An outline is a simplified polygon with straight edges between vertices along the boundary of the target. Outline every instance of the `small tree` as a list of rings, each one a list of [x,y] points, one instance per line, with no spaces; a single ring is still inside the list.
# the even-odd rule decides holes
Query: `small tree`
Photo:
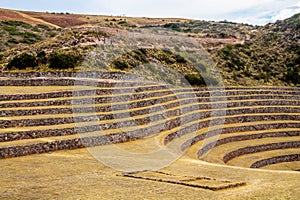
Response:
[[[9,70],[14,68],[17,69],[25,69],[31,67],[36,67],[38,65],[36,57],[32,55],[25,53],[23,53],[18,56],[14,57],[9,63],[8,62],[7,69],[10,69]]]
[[[63,53],[59,53],[55,52],[57,53],[52,53],[49,58],[49,67],[53,69],[67,69],[72,68],[74,69],[77,64],[81,61],[81,56],[75,55],[76,54]]]
[[[47,59],[46,54],[44,51],[41,51],[37,53],[37,58],[38,64],[46,64],[47,63]]]

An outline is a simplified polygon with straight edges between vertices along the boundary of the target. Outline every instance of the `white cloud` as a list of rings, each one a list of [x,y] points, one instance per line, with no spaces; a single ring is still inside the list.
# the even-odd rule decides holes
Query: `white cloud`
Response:
[[[124,13],[128,15],[139,16],[162,17],[185,17],[201,19],[206,18],[217,18],[226,14],[237,12],[240,10],[250,9],[253,7],[261,6],[270,3],[275,0],[253,0],[249,1],[239,0],[191,0],[187,1],[181,0],[127,0],[110,0],[112,1],[99,2],[99,11],[102,11],[106,13]]]
[[[290,17],[294,15],[295,14],[300,12],[300,5],[299,7],[297,6],[298,7],[293,7],[282,10],[279,12],[274,16],[273,16],[271,20],[274,22],[274,21],[278,20],[282,20]]]
[[[228,19],[232,21],[242,22],[251,24],[255,24],[262,25],[279,20],[285,19],[294,15],[295,14],[300,12],[300,1],[296,2],[293,0],[272,0],[272,2],[267,3],[262,6],[256,6],[250,9],[246,10],[240,11],[234,14],[229,14]]]

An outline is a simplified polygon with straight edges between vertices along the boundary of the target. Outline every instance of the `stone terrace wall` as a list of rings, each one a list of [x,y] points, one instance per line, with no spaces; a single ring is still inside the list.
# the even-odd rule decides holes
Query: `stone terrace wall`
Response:
[[[261,160],[254,163],[249,167],[252,168],[260,168],[266,166],[275,164],[279,163],[288,162],[293,162],[300,161],[300,154],[293,154],[291,155],[286,155],[270,158]]]
[[[56,150],[77,148],[103,145],[131,141],[155,134],[158,129],[168,130],[182,125],[182,117],[176,117],[171,120],[167,120],[162,124],[153,125],[151,128],[142,128],[125,133],[121,133],[90,137],[84,137],[84,133],[96,131],[100,128],[104,130],[109,129],[135,125],[139,121],[127,120],[121,123],[102,124],[101,126],[95,125],[73,128],[57,129],[4,133],[0,135],[0,142],[22,139],[30,139],[54,136],[61,136],[79,134],[84,138],[80,138],[33,144],[24,146],[10,147],[0,149],[0,158],[14,157],[40,153],[50,152]],[[60,72],[56,73],[50,72],[44,73],[1,73],[0,77],[6,77],[10,79],[0,79],[0,86],[10,86],[17,85],[21,86],[44,85],[90,85],[92,80],[75,79],[78,78],[93,78],[123,80],[142,80],[141,78],[134,75],[119,73],[85,73],[81,72],[77,73]],[[0,121],[1,128],[31,126],[62,124],[80,122],[96,121],[100,118],[102,120],[111,119],[115,116],[108,114],[97,117],[93,116],[81,117],[38,119],[12,120],[13,121],[4,120]],[[288,88],[289,91],[279,88],[277,92],[271,88],[270,91],[244,91],[240,88],[243,91],[228,91],[224,92],[220,89],[216,88],[212,96],[237,95],[249,95],[250,99],[257,95],[262,95],[255,98],[273,99],[275,96],[262,96],[266,94],[272,94],[283,99],[294,99],[299,100],[300,92],[299,88]],[[248,122],[270,120],[300,120],[300,116],[292,115],[256,116],[246,116],[226,118],[224,123]],[[184,127],[166,137],[165,142],[166,144],[175,138],[209,126],[212,121],[208,120],[198,123],[199,116],[191,114],[186,118],[196,123],[188,127]],[[63,92],[23,95],[14,95],[0,96],[2,100],[15,100],[45,98],[70,97],[74,95],[74,92],[67,91]],[[58,105],[71,105],[73,100],[59,101],[50,101],[43,102],[13,103],[0,104],[2,108],[8,107],[27,106]],[[140,107],[160,104],[161,103],[185,97],[187,95],[183,94],[164,98],[159,98],[152,100],[147,100],[129,104],[130,108]],[[199,88],[195,94],[195,99],[185,103],[198,102],[205,102],[217,100],[224,100],[224,97],[217,97],[209,99],[201,98],[208,97],[213,93],[204,92],[208,88]],[[123,82],[120,86],[117,83],[100,81],[95,84],[102,87],[127,86],[133,87],[140,84],[138,83]],[[148,97],[158,97],[164,95],[172,94],[172,91],[166,92],[158,92],[151,94],[134,94],[132,98],[137,99]],[[148,123],[152,120],[162,120],[161,116],[158,114],[151,117],[146,117],[140,118],[144,123]],[[255,111],[246,109],[228,111],[226,114],[231,115]],[[186,110],[177,109],[172,111],[167,112],[168,117],[177,116]],[[249,103],[230,103],[229,106],[235,106],[256,105],[254,101]],[[111,101],[112,99],[108,97],[95,99],[95,103],[102,103]],[[30,115],[35,111],[30,111],[31,113],[26,113],[27,111],[15,110],[14,115]],[[109,89],[107,90],[95,90],[97,94],[109,94],[113,91]],[[138,115],[148,114],[150,109],[145,109],[134,114]],[[240,127],[235,127],[230,129],[224,129],[224,133],[237,131]],[[201,117],[206,118],[211,116],[211,111],[201,113]],[[62,112],[71,113],[68,109],[56,110],[53,114]],[[270,125],[256,125],[264,130],[270,128]],[[285,124],[284,127],[299,127],[299,124]],[[94,94],[94,91],[85,90],[83,95]],[[276,111],[299,111],[297,110],[283,108]],[[154,86],[151,90],[167,88],[164,86]],[[101,109],[101,111],[112,111],[109,106]],[[203,105],[202,109],[210,109],[210,105]],[[127,97],[120,97],[119,101],[122,102]],[[295,101],[290,105],[299,105],[299,102]],[[12,114],[6,111],[0,114],[8,115]],[[42,111],[37,109],[36,113],[40,115]],[[262,108],[258,112],[268,112]],[[198,106],[190,106],[189,109],[200,107]],[[249,131],[255,126],[248,126]],[[171,105],[178,106],[178,102]],[[77,103],[84,103],[79,100]],[[195,138],[190,144],[196,141]],[[243,131],[248,128],[243,127]],[[242,97],[234,97],[238,99]],[[126,113],[130,115],[134,113]]]
[[[198,104],[194,105],[190,105],[182,103],[177,102],[173,102],[162,106],[158,104],[150,108],[145,108],[136,106],[135,104],[129,103],[129,105],[116,107],[112,105],[100,106],[91,106],[81,107],[59,108],[39,108],[41,107],[24,109],[4,110],[0,110],[0,116],[24,116],[46,114],[66,114],[87,113],[106,112],[110,112],[122,110],[126,109],[127,107],[131,109],[134,108],[139,108],[141,109],[132,111],[130,109],[127,114],[133,116],[148,114],[156,111],[158,109],[163,110],[174,108],[182,113],[184,113],[194,109],[203,110],[211,109],[212,106],[208,104],[204,105],[200,105]],[[227,108],[234,108],[236,109],[227,110],[226,115],[240,114],[259,113],[300,113],[300,107],[300,102],[292,103],[291,107],[274,107],[264,108],[263,106],[274,106],[273,102],[265,101],[267,102],[247,102],[247,106],[262,106],[261,108],[236,108],[241,106],[237,103],[230,103],[230,105],[227,105]],[[275,106],[285,106],[290,104],[282,100],[282,102],[276,102]],[[69,106],[72,104],[69,100]],[[299,107],[292,107],[293,106],[299,106]],[[204,114],[204,111],[200,112]]]
[[[300,141],[293,141],[291,142],[285,142],[277,143],[267,144],[256,146],[252,146],[239,149],[226,154],[223,158],[223,161],[226,163],[231,160],[235,158],[246,154],[250,154],[267,151],[274,150],[284,149],[293,148],[300,148]]]
[[[77,73],[71,72],[27,72],[29,73],[16,72],[10,73],[12,72],[0,72],[0,77],[15,78],[23,78],[27,79],[30,78],[47,77],[51,78],[52,77],[63,77],[84,78],[94,78],[122,80],[142,80],[142,77],[133,74],[117,72],[75,72]]]
[[[224,138],[219,140],[215,143],[211,143],[205,146],[201,149],[198,152],[198,157],[200,157],[202,156],[210,150],[215,147],[225,144],[242,141],[249,140],[260,139],[264,138],[281,137],[287,137],[300,136],[300,131],[286,131],[284,130],[280,132],[270,132],[254,134],[245,135],[241,135]]]

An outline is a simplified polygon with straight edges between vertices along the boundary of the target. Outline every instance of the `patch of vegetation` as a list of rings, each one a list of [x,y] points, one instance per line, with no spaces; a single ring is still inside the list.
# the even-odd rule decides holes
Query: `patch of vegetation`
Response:
[[[4,44],[6,45],[0,45],[0,49],[7,50],[16,46],[16,45],[21,43],[27,45],[31,45],[33,44],[54,36],[56,35],[58,31],[56,29],[48,27],[44,25],[30,26],[32,25],[19,21],[4,21],[0,22],[0,30],[1,34],[0,43]]]
[[[167,66],[180,69],[179,65],[187,65],[188,61],[184,58],[183,57],[168,50],[162,49],[138,49],[140,50],[135,50],[131,52],[124,55],[115,61],[113,62],[112,67],[120,70],[131,69],[143,64],[150,62],[150,60],[161,64]]]
[[[185,75],[185,79],[193,86],[205,86],[206,84],[202,76],[198,74],[187,74],[189,75]]]
[[[12,69],[18,69],[23,70],[23,69],[36,67],[38,64],[35,56],[25,53],[24,53],[20,55],[15,57],[8,63],[7,68],[7,69],[11,70]]]
[[[51,28],[47,26],[42,24],[37,24],[39,25],[34,26],[39,29],[43,29],[47,31],[51,31],[52,29]]]
[[[82,61],[82,56],[74,54],[75,53],[73,53],[55,52],[51,54],[50,54],[48,62],[49,62],[49,68],[54,69],[69,69],[71,68],[74,69],[76,65],[77,66],[80,61]]]
[[[7,41],[8,43],[19,44],[20,42],[16,39],[12,37],[10,37]]]
[[[19,70],[23,70],[28,68],[35,69],[40,69],[40,67],[45,68],[58,70],[73,69],[81,62],[83,58],[82,57],[79,53],[73,52],[54,52],[48,55],[47,55],[45,51],[41,51],[36,54],[33,54],[23,53],[17,56],[10,60],[6,68],[6,69],[11,70],[17,69]]]
[[[178,22],[166,23],[161,27],[165,28],[170,29],[177,32],[189,33],[200,34],[206,36],[204,37],[219,38],[246,38],[246,34],[250,34],[251,29],[258,28],[256,27],[244,24],[240,24],[229,22],[216,22],[204,21],[200,21],[190,20],[192,21],[182,22]]]
[[[18,31],[16,27],[10,26],[5,26],[4,25],[3,30],[7,31],[10,35],[22,35],[22,33]]]
[[[124,20],[125,21],[119,21],[118,24],[119,25],[126,27],[130,27],[133,28],[138,27],[136,25],[129,23],[128,22]]]
[[[30,24],[20,21],[16,21],[8,20],[9,21],[4,21],[3,24],[15,27],[21,26],[22,27],[28,29],[32,27]]]
[[[299,57],[300,53],[299,37],[294,37],[300,30],[300,26],[296,25],[300,23],[300,19],[297,15],[289,19],[283,21],[279,21],[272,25],[267,25],[263,27],[259,35],[252,40],[248,41],[244,44],[231,44],[214,53],[214,57],[218,64],[225,79],[231,83],[235,82],[239,85],[246,85],[255,83],[293,85],[300,85],[299,67],[300,63]]]

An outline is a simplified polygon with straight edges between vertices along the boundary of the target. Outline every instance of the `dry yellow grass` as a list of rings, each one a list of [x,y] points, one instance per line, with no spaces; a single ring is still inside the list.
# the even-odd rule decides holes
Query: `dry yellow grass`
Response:
[[[84,149],[69,151],[61,151],[50,154],[35,155],[31,156],[1,160],[0,164],[1,168],[0,175],[0,195],[1,199],[250,199],[300,199],[300,192],[298,189],[300,173],[296,172],[273,171],[263,170],[255,170],[212,164],[199,161],[184,157],[178,160],[171,165],[161,170],[162,171],[182,176],[201,176],[215,178],[220,180],[243,181],[248,185],[233,189],[223,190],[214,192],[207,190],[187,187],[178,185],[126,178],[115,175],[120,173],[105,166],[95,159]]]
[[[250,140],[242,141],[238,141],[230,143],[229,143],[215,147],[209,152],[200,158],[202,160],[209,162],[215,163],[224,164],[223,159],[224,156],[228,153],[235,150],[249,146],[254,146],[267,144],[283,142],[298,141],[299,141],[300,137],[300,136],[296,136],[294,137],[284,137],[266,138]],[[246,159],[242,159],[240,160],[242,161],[237,164],[235,164],[234,159],[230,161],[226,164],[238,166],[249,167],[248,163]],[[202,141],[198,143],[200,144],[194,145],[198,147],[192,149],[195,150],[191,152],[189,149],[189,151],[191,155],[197,156],[198,149],[199,151],[204,142],[203,143]],[[257,154],[251,154],[254,156]],[[235,159],[239,160],[238,158]]]
[[[299,171],[300,173],[300,161],[294,161],[296,162],[284,163],[279,163],[263,167],[260,169],[273,170],[280,170],[295,171]]]
[[[21,86],[23,87],[17,86],[0,86],[0,95],[4,95],[23,94],[29,94],[42,93],[49,92],[66,91],[71,91],[75,89],[75,87],[73,86]],[[76,86],[76,89],[84,89],[87,87],[81,86]]]
[[[260,152],[252,154],[243,155],[239,157],[235,158],[231,160],[226,164],[230,165],[244,167],[249,167],[254,163],[257,161],[264,159],[280,156],[282,156],[294,154],[300,154],[300,149],[292,148],[290,149],[272,150],[270,151]],[[297,162],[294,163],[295,170],[300,169],[300,164],[299,162],[297,167]],[[288,170],[291,168],[286,166],[290,166],[285,163],[286,167],[284,168],[279,169],[282,170]]]
[[[213,149],[204,159],[209,162],[198,160],[196,154],[203,142],[198,142],[187,150],[184,155],[170,165],[160,170],[168,174],[172,174],[174,180],[182,180],[188,178],[207,177],[212,180],[189,181],[192,183],[213,186],[222,186],[228,183],[246,183],[246,185],[234,188],[215,191],[155,181],[121,177],[119,172],[106,166],[94,158],[89,152],[98,151],[104,151],[106,147],[94,147],[94,148],[63,151],[58,151],[46,154],[28,156],[1,160],[0,165],[1,169],[0,176],[0,199],[7,199],[300,199],[300,193],[298,189],[300,177],[300,172],[266,170],[270,169],[286,169],[295,170],[300,169],[299,161],[288,165],[283,163],[257,170],[239,167],[227,166],[221,160],[225,153],[242,147],[284,141],[294,141],[300,137],[290,137],[266,138],[258,140],[244,141],[222,145]],[[187,123],[183,126],[164,131],[156,135],[139,140],[115,145],[120,149],[126,151],[144,153],[154,152],[163,147],[164,137],[180,128],[191,126],[200,121]],[[263,121],[226,124],[222,126],[212,126],[184,136],[179,140],[174,140],[175,144],[185,141],[198,134],[202,134],[210,130],[226,127],[234,127],[276,123],[281,124],[296,123],[300,121]],[[228,164],[247,167],[258,159],[286,153],[299,152],[299,150],[293,151],[289,149],[263,152],[231,160]],[[6,142],[1,143],[0,147],[49,142],[57,140],[79,138],[79,135],[64,136]],[[34,92],[31,87],[25,88],[12,87],[3,94],[34,93],[67,90],[72,90],[72,88],[58,86],[60,87],[38,87]],[[60,125],[28,127],[18,127],[2,129],[0,133],[30,130],[43,130],[59,128],[73,128],[75,123]],[[1,118],[5,120],[50,118],[53,117],[73,117],[68,114],[52,115],[22,116]],[[104,134],[115,133],[122,131],[129,131],[165,122],[165,119],[148,124],[120,129],[111,129],[103,132]],[[79,126],[85,126],[97,123],[103,124],[127,120],[128,119],[106,120],[98,122],[87,122],[75,124]],[[5,108],[6,110],[21,109],[52,108],[69,108],[72,106],[42,106],[40,107]],[[239,133],[226,134],[219,136],[222,138],[239,135],[262,133],[268,131],[250,131]],[[143,176],[165,179],[170,177],[163,174],[156,174],[146,172]],[[267,101],[259,99],[235,100],[229,102]],[[99,135],[98,131],[80,135],[84,137]],[[297,129],[268,130],[269,132],[286,131],[297,131]],[[275,113],[261,114],[247,114],[252,116],[269,115],[280,115]],[[48,99],[41,100],[24,100],[15,102],[45,101]],[[142,115],[131,118],[136,120],[149,115]],[[163,106],[178,100],[162,103]],[[136,108],[132,111],[151,107],[147,106],[143,108]],[[251,108],[261,108],[265,106],[252,106]],[[96,106],[103,106],[111,104],[99,104]],[[267,106],[268,107],[287,107],[285,106]],[[84,116],[89,114],[83,113],[78,116]],[[163,113],[159,111],[150,115]],[[158,97],[151,97],[146,100],[154,99]],[[196,114],[200,110],[188,114]],[[71,98],[56,98],[62,100]],[[179,107],[175,107],[167,110],[173,110]],[[251,96],[249,95],[237,95],[241,96]],[[295,108],[300,106],[289,106]],[[279,113],[288,115],[290,113]],[[241,108],[237,107],[228,110]],[[89,105],[79,105],[84,107]],[[298,116],[300,113],[293,114]],[[209,120],[210,118],[199,121]],[[298,100],[289,100],[293,102]],[[207,102],[202,104],[211,104]],[[133,100],[137,102],[141,100]],[[121,113],[125,111],[117,111]]]

